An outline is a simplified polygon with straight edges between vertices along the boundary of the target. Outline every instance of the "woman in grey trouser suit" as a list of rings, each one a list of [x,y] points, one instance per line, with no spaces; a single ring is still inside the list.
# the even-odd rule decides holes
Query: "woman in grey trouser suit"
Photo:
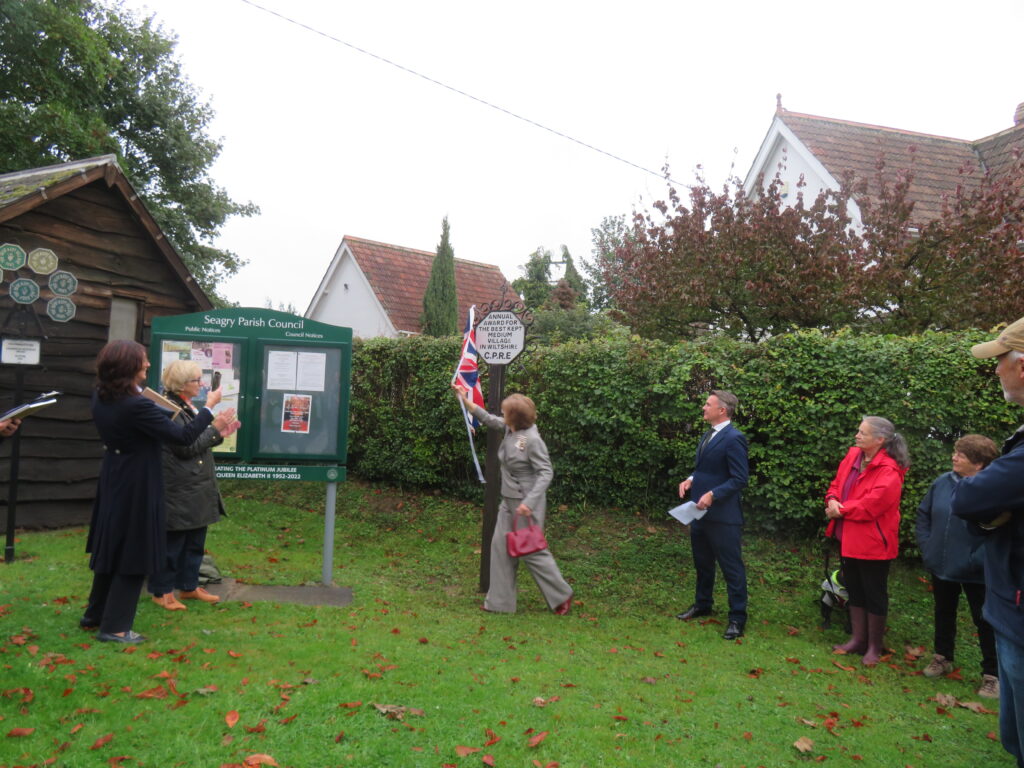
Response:
[[[535,425],[536,409],[532,399],[520,394],[509,395],[502,403],[503,419],[474,405],[462,388],[456,388],[469,410],[488,427],[504,429],[504,437],[498,452],[501,470],[502,497],[491,545],[489,590],[482,609],[493,612],[515,613],[517,597],[516,579],[519,560],[524,563],[540,589],[548,605],[555,613],[566,614],[570,610],[573,591],[563,577],[548,548],[517,558],[511,558],[507,552],[506,535],[512,528],[514,515],[532,515],[537,525],[543,528],[546,509],[546,491],[554,474],[546,446]]]

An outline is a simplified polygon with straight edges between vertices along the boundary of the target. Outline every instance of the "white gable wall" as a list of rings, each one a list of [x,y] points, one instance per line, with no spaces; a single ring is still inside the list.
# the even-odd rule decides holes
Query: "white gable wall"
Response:
[[[805,206],[809,208],[823,189],[838,189],[840,185],[802,142],[776,117],[744,181],[743,187],[747,194],[752,194],[758,176],[763,174],[765,184],[769,183],[777,173],[784,184],[785,202],[789,205],[795,205],[798,191],[802,192]],[[850,200],[849,211],[855,225],[859,230],[861,220],[859,207]],[[802,174],[806,186],[798,190],[798,184]]]
[[[389,337],[393,338],[399,335],[379,302],[363,272],[359,267],[347,245],[343,242],[316,293],[305,316],[316,321],[353,328],[353,335],[360,338]]]

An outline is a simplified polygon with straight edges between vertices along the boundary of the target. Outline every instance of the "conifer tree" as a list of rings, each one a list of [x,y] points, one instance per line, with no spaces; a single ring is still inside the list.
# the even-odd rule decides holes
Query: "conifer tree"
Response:
[[[442,221],[442,234],[433,263],[430,276],[423,299],[422,334],[437,337],[459,334],[459,312],[456,290],[454,255],[449,236],[450,232],[447,216]]]

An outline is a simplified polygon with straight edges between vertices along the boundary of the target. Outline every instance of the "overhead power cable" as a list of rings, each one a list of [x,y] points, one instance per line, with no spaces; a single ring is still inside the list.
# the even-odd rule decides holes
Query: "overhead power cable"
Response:
[[[667,178],[663,172],[653,170],[555,129],[422,73],[351,43],[250,0],[239,0],[247,5],[322,37],[386,64],[506,115],[634,168],[662,179]],[[673,181],[669,176],[668,181]]]

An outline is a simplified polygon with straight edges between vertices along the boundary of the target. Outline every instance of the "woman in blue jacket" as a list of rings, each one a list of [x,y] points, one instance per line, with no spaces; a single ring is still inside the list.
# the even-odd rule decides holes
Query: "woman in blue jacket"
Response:
[[[136,644],[146,639],[132,630],[139,595],[145,576],[164,563],[165,556],[165,528],[161,447],[163,442],[190,446],[211,423],[221,433],[234,423],[234,409],[227,409],[214,418],[211,409],[220,402],[221,390],[211,391],[195,420],[184,427],[171,420],[170,414],[142,395],[150,364],[143,346],[131,340],[115,340],[104,346],[96,360],[97,383],[92,402],[93,419],[105,447],[86,546],[94,576],[89,601],[79,626],[98,629],[97,641]]]
[[[985,587],[980,537],[972,534],[966,521],[951,515],[951,501],[954,490],[961,479],[977,474],[1000,454],[993,440],[981,435],[969,434],[955,442],[951,470],[935,480],[918,508],[916,524],[917,540],[925,565],[932,574],[934,604],[934,657],[922,672],[928,678],[940,677],[953,670],[958,605],[961,592],[966,595],[972,618],[977,629],[982,655],[982,683],[977,695],[988,698],[999,698],[998,669],[994,631],[982,615],[985,596]]]

